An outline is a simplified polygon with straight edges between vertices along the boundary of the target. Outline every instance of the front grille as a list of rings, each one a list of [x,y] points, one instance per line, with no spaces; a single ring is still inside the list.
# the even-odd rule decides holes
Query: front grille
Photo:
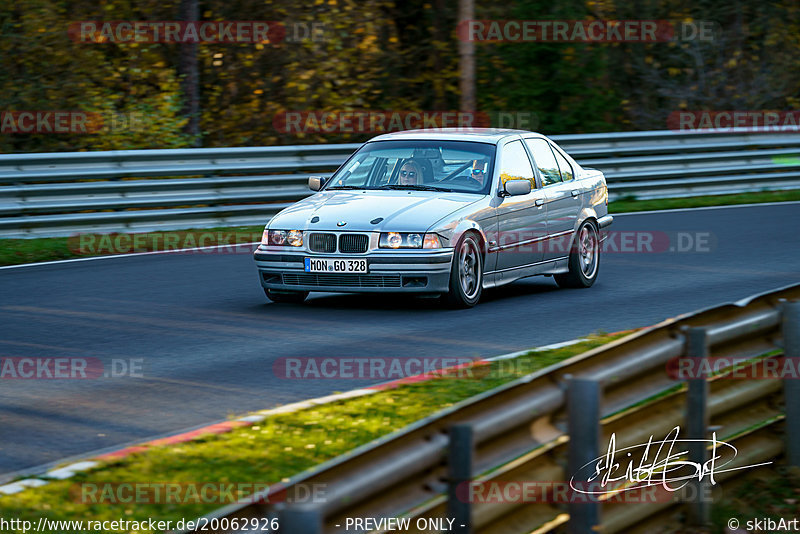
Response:
[[[314,252],[332,253],[336,251],[336,235],[327,233],[311,233],[309,236],[309,249]]]
[[[401,280],[399,275],[390,276],[376,275],[340,274],[316,273],[283,273],[283,283],[286,285],[297,285],[323,287],[330,287],[334,286],[359,288],[375,287],[379,288],[384,287],[401,287]]]
[[[339,252],[344,253],[363,253],[367,251],[368,246],[369,236],[365,234],[352,234],[346,233],[339,236]]]

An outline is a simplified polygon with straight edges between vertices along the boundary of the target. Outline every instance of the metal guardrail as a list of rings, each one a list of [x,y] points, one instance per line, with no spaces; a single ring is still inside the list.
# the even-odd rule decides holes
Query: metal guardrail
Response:
[[[634,525],[641,530],[680,503],[683,496],[629,505],[611,500],[590,504],[559,505],[544,497],[536,502],[467,502],[456,497],[459,485],[471,480],[480,484],[495,481],[569,481],[581,465],[601,455],[599,442],[607,443],[611,433],[616,433],[617,449],[647,442],[650,436],[663,436],[677,425],[688,424],[688,439],[706,438],[712,428],[719,438],[739,448],[739,456],[728,468],[772,460],[785,453],[791,465],[800,465],[800,382],[784,380],[725,380],[732,366],[709,379],[678,380],[667,371],[667,363],[676,358],[726,357],[736,359],[766,356],[762,362],[787,356],[800,359],[800,284],[675,318],[517,380],[452,407],[304,473],[246,503],[231,505],[205,517],[234,519],[279,518],[282,532],[294,534],[345,533],[346,517],[411,517],[411,532],[426,532],[413,528],[418,518],[455,518],[456,532],[520,534],[566,524],[571,532],[587,532],[598,522],[603,533],[629,531]],[[324,502],[304,503],[275,502],[276,497],[302,485],[326,488]],[[702,523],[708,515],[708,503],[689,497],[689,518]],[[690,461],[701,461],[707,453],[705,446],[689,450]],[[725,481],[741,471],[720,473],[716,481]],[[201,532],[237,532],[233,529]]]
[[[360,145],[356,144],[207,149],[185,149],[0,155],[0,237],[19,237],[69,235],[81,232],[140,231],[263,224],[279,210],[310,194],[305,184],[308,174],[329,175]],[[556,136],[552,137],[583,165],[602,169],[607,177],[611,198],[630,195],[640,198],[651,198],[800,188],[800,134],[787,132],[769,133],[735,133],[654,131]]]

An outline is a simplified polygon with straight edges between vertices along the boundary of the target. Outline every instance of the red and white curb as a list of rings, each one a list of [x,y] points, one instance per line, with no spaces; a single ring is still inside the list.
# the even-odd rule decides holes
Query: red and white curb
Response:
[[[66,480],[77,474],[101,466],[103,461],[120,459],[159,446],[181,443],[211,434],[222,434],[241,427],[250,426],[271,416],[296,412],[317,406],[324,405],[343,400],[360,397],[395,388],[403,385],[431,380],[435,377],[430,374],[420,374],[377,384],[368,387],[330,395],[285,405],[271,409],[259,411],[237,419],[216,423],[193,430],[104,453],[87,460],[80,461],[47,471],[43,474],[30,477],[0,486],[0,496],[16,494],[29,488],[40,487],[53,480]],[[573,340],[548,345],[473,361],[467,364],[447,368],[441,371],[451,371],[495,361],[513,359],[529,353],[558,349],[585,341],[585,337]]]

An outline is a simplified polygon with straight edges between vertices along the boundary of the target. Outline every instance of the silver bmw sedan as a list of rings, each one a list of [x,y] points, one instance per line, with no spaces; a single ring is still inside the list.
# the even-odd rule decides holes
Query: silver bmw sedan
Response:
[[[311,291],[350,292],[399,292],[442,296],[453,307],[471,307],[478,303],[483,290],[534,275],[553,276],[560,287],[591,287],[598,277],[600,244],[613,218],[608,213],[608,191],[602,172],[582,167],[550,139],[529,131],[488,129],[441,129],[407,131],[380,135],[361,146],[331,177],[309,177],[309,188],[317,193],[279,212],[265,228],[260,246],[254,253],[260,281],[268,298],[276,302],[302,302]]]

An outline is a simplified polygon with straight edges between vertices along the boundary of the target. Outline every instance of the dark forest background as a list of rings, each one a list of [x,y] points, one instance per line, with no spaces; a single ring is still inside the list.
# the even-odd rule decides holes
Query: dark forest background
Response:
[[[141,129],[90,135],[0,134],[0,152],[17,152],[272,145],[363,141],[372,134],[284,134],[272,127],[275,114],[287,110],[459,110],[458,6],[456,0],[182,0],[25,0],[0,4],[0,110],[82,110],[109,113],[136,113],[145,120]],[[475,2],[475,19],[556,19],[573,20],[618,19],[713,21],[716,28],[714,40],[659,43],[512,43],[475,45],[477,110],[481,111],[512,110],[536,113],[539,132],[550,134],[666,129],[668,115],[675,110],[800,110],[800,3],[795,0],[524,0],[496,2]],[[186,92],[186,44],[80,43],[70,39],[66,30],[74,20],[179,20],[193,4],[200,20],[273,20],[325,24],[325,40],[258,44],[195,44],[197,62],[196,99]]]

